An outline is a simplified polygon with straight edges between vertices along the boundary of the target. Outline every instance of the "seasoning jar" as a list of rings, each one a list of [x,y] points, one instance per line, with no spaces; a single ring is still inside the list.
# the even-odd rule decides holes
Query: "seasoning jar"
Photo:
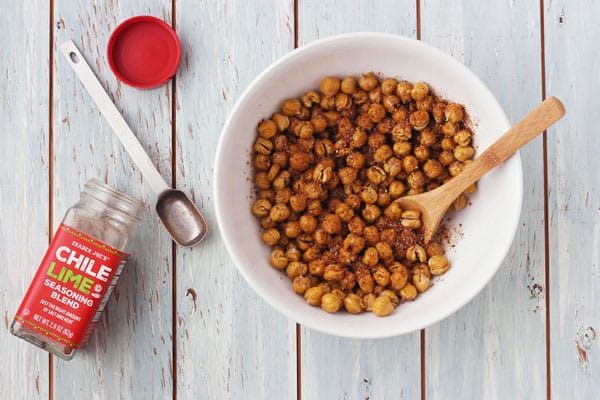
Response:
[[[93,179],[86,183],[77,203],[67,211],[48,248],[10,327],[11,333],[64,359],[70,360],[77,350],[85,347],[92,334],[111,293],[119,278],[127,260],[131,236],[140,219],[144,207],[144,203],[106,185],[98,180]]]

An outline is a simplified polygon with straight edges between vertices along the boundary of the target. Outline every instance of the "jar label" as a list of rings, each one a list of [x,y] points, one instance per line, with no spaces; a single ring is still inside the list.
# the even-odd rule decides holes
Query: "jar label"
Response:
[[[86,343],[93,330],[92,324],[97,321],[106,301],[113,278],[126,261],[129,255],[66,225],[61,224],[54,236],[37,272],[14,318],[22,324],[72,348],[77,348]]]

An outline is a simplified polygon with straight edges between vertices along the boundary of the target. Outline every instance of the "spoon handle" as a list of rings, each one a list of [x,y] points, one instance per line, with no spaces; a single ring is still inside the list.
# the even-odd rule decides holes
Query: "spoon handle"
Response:
[[[115,134],[119,139],[154,191],[158,195],[168,189],[169,187],[157,170],[146,152],[108,95],[87,63],[74,42],[69,40],[61,45],[60,48],[67,60],[90,95],[112,128]]]
[[[526,115],[501,137],[484,151],[481,155],[471,163],[465,166],[464,170],[451,181],[449,197],[455,198],[489,171],[504,161],[509,157],[539,134],[564,116],[565,109],[562,103],[555,97],[549,97],[538,106]]]

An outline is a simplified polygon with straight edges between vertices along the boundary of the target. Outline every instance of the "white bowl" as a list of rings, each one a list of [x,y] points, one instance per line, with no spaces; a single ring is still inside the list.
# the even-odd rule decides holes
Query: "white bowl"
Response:
[[[287,276],[269,265],[270,248],[262,243],[259,223],[250,211],[253,190],[250,151],[256,136],[257,123],[279,109],[284,99],[300,96],[309,89],[318,88],[321,79],[328,75],[343,77],[370,71],[415,82],[420,80],[428,82],[438,95],[464,105],[474,124],[477,151],[478,155],[510,127],[508,119],[492,93],[469,69],[448,55],[422,42],[394,35],[375,33],[354,33],[319,40],[292,51],[269,67],[251,83],[233,109],[223,129],[217,148],[214,175],[216,216],[225,245],[242,275],[260,296],[283,314],[304,325],[329,334],[359,338],[382,338],[411,332],[428,326],[450,315],[474,297],[490,280],[501,264],[510,247],[519,221],[522,199],[522,171],[518,153],[480,180],[477,192],[470,197],[472,203],[453,218],[452,223],[462,234],[448,254],[452,267],[414,301],[401,304],[389,317],[379,318],[368,312],[358,315],[341,312],[332,315],[306,304],[302,296],[296,295]]]

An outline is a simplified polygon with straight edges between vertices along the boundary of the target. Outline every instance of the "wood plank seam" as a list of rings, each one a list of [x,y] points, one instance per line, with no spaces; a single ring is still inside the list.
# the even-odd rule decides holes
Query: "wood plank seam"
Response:
[[[177,309],[177,276],[176,271],[177,261],[177,247],[174,241],[172,241],[172,266],[171,270],[172,284],[172,356],[172,372],[172,396],[173,400],[177,400]],[[176,119],[177,109],[176,90],[177,84],[176,75],[172,77],[171,92],[171,172],[172,188],[176,187],[177,164],[176,151],[176,145],[177,141],[176,132]],[[176,0],[171,0],[171,23],[173,30],[177,31],[176,16]]]
[[[54,38],[54,0],[50,0],[49,11],[49,42],[48,46],[49,56],[49,71],[48,75],[49,83],[49,96],[48,103],[49,107],[48,114],[49,131],[48,152],[48,210],[48,244],[52,240],[53,232],[53,120],[54,116],[53,109],[53,82],[54,76],[53,72],[54,56],[53,48]],[[54,373],[53,375],[54,365],[53,354],[48,354],[48,380],[49,400],[53,400]]]
[[[549,215],[548,160],[547,137],[547,130],[542,133],[543,165],[543,179],[544,201],[544,256],[545,280],[544,284],[546,289],[545,300],[545,320],[546,358],[546,383],[547,389],[546,396],[547,400],[551,400],[551,361],[550,332],[550,281],[549,272],[550,268],[549,261]],[[546,84],[545,59],[544,0],[540,0],[539,14],[540,22],[541,68],[541,92],[542,100],[546,99]]]

